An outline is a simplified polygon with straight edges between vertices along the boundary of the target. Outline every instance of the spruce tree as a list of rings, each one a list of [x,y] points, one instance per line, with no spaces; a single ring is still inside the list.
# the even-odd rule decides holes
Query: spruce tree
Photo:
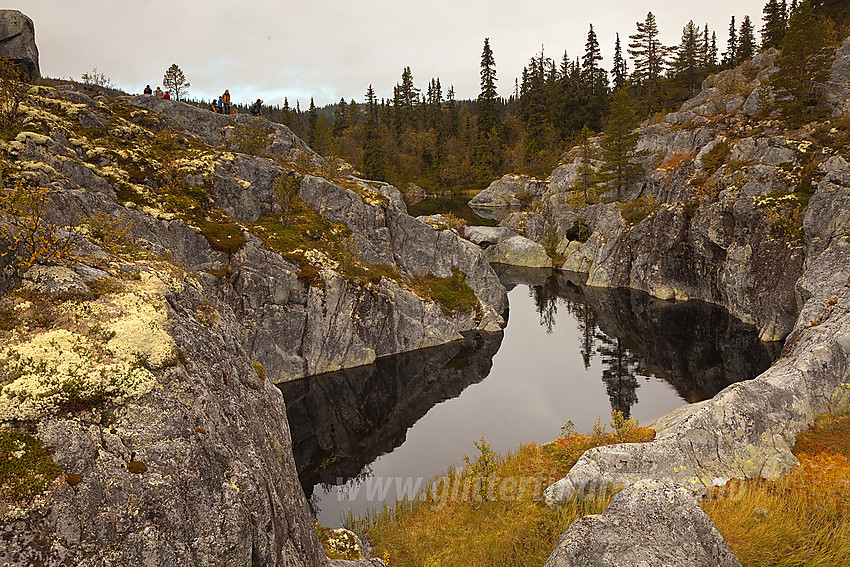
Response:
[[[479,133],[489,131],[500,126],[498,107],[498,94],[496,90],[497,79],[494,55],[489,43],[489,39],[485,37],[480,66],[480,93],[478,97],[478,121]]]
[[[307,141],[308,144],[311,148],[315,146],[316,142],[316,138],[318,119],[317,109],[316,109],[313,98],[311,96],[310,105],[308,112],[308,118]]]
[[[719,52],[717,44],[716,32],[712,32],[711,42],[708,50],[707,59],[707,66],[710,71],[714,71],[718,64],[718,56]]]
[[[637,140],[639,135],[635,130],[638,124],[638,120],[633,107],[633,103],[626,89],[615,91],[602,142],[602,150],[604,162],[603,170],[610,185],[617,190],[618,196],[622,196],[622,190],[635,180],[643,171],[642,166],[636,161],[640,156],[636,153]]]
[[[737,61],[738,41],[737,31],[735,19],[735,16],[732,16],[729,28],[729,36],[727,42],[727,49],[724,54],[723,61],[725,67],[733,67]]]
[[[337,107],[334,112],[333,134],[335,138],[341,137],[343,133],[349,126],[348,119],[349,118],[347,104],[343,96],[340,100]]]
[[[683,29],[683,35],[674,60],[672,66],[674,72],[677,79],[682,82],[687,89],[689,98],[695,93],[697,85],[698,71],[702,66],[701,62],[700,45],[700,33],[698,28],[691,19]]]
[[[613,60],[613,66],[611,71],[614,81],[614,89],[617,90],[625,86],[627,81],[627,68],[625,59],[623,57],[619,35],[617,32],[616,37],[615,48]]]
[[[366,178],[381,180],[384,178],[384,157],[380,141],[379,120],[380,112],[380,108],[372,86],[370,83],[366,93],[366,113],[365,134],[363,158],[363,173]]]
[[[789,25],[782,42],[780,56],[775,60],[779,71],[772,77],[773,85],[788,92],[793,99],[783,103],[783,113],[787,119],[797,122],[815,118],[822,109],[822,99],[823,91],[821,84],[828,78],[830,60],[825,54],[827,29],[825,24],[817,18],[810,0],[805,0],[797,6],[789,20]]]
[[[633,76],[637,84],[642,85],[651,96],[658,90],[660,78],[664,69],[667,55],[669,50],[659,41],[659,32],[654,15],[650,11],[646,17],[645,22],[636,22],[637,32],[630,36],[631,41],[628,51],[633,60],[634,68]]]
[[[762,48],[780,47],[787,23],[786,14],[786,5],[784,1],[780,3],[779,0],[769,0],[763,10],[763,18],[764,25],[761,31],[762,35]]]
[[[592,24],[590,24],[585,48],[585,53],[582,58],[582,70],[584,79],[588,85],[595,85],[597,81],[600,70],[598,63],[603,59],[601,53],[597,37]]]
[[[500,131],[500,120],[498,108],[498,95],[496,89],[497,80],[494,55],[489,43],[489,38],[485,38],[481,59],[480,83],[481,89],[478,99],[478,127],[475,151],[475,161],[477,176],[480,182],[489,182],[496,174],[501,151]]]
[[[753,25],[749,16],[746,15],[741,24],[740,32],[738,42],[738,48],[735,59],[736,63],[740,63],[749,59],[755,55],[756,48],[756,44]]]

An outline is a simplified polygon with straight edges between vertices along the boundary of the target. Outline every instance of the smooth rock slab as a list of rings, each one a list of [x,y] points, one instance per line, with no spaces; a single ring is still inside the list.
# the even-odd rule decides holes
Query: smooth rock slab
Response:
[[[475,244],[484,247],[490,246],[512,237],[519,235],[510,228],[504,227],[469,226],[464,228],[463,236]]]
[[[544,567],[645,567],[662,565],[666,567],[740,567],[741,563],[730,549],[715,526],[686,490],[673,484],[647,480],[634,484],[617,495],[603,514],[586,516],[574,521],[563,535]]]
[[[543,267],[552,267],[552,262],[543,246],[522,236],[514,236],[486,249],[486,254],[490,263],[505,264],[507,265],[538,268]]]

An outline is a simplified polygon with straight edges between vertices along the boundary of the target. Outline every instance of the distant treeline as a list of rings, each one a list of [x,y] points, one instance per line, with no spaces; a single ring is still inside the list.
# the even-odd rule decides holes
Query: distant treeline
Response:
[[[341,100],[336,104],[317,109],[311,100],[308,109],[288,105],[265,107],[265,116],[287,125],[323,156],[338,156],[351,164],[365,177],[384,180],[404,188],[411,182],[431,190],[481,187],[508,171],[545,176],[556,166],[563,153],[590,133],[597,133],[605,129],[614,92],[627,91],[632,109],[639,118],[675,109],[700,90],[702,81],[710,74],[739,65],[764,48],[783,48],[784,68],[800,65],[797,77],[788,71],[779,74],[775,86],[790,91],[798,106],[785,112],[810,113],[817,108],[818,55],[829,43],[847,35],[848,2],[841,0],[770,0],[765,4],[758,31],[750,16],[730,19],[722,51],[715,30],[691,21],[684,25],[679,45],[663,46],[654,14],[650,12],[627,38],[615,37],[612,69],[601,68],[602,52],[592,24],[589,28],[584,53],[575,57],[565,53],[555,58],[541,51],[530,58],[508,99],[498,97],[495,58],[489,40],[485,38],[480,63],[481,92],[476,100],[456,100],[452,86],[445,88],[437,77],[430,80],[424,90],[415,86],[411,67],[405,67],[391,99],[377,99],[370,84],[362,102]]]

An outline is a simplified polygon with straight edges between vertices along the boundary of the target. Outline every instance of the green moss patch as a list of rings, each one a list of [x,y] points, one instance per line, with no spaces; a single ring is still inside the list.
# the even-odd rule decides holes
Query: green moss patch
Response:
[[[417,292],[429,299],[438,303],[445,314],[453,316],[459,313],[473,312],[480,313],[480,304],[475,293],[466,282],[466,275],[458,269],[453,267],[451,277],[441,278],[432,275],[424,276],[413,276],[412,285]]]
[[[63,470],[54,462],[49,452],[38,439],[28,434],[12,429],[1,429],[0,434],[0,499],[15,503],[29,501],[45,491],[51,483]]]

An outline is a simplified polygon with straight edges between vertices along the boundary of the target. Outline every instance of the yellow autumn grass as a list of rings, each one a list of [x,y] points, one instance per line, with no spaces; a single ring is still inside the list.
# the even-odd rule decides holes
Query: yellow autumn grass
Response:
[[[415,499],[400,501],[392,508],[386,507],[362,517],[348,517],[345,526],[365,537],[373,547],[372,555],[386,560],[391,567],[450,565],[481,566],[539,566],[543,564],[570,523],[582,515],[601,513],[614,495],[614,490],[574,498],[552,511],[542,501],[542,490],[552,482],[564,476],[585,450],[592,447],[620,442],[642,442],[654,438],[654,430],[640,427],[630,420],[624,422],[621,415],[612,434],[597,426],[593,435],[578,435],[567,430],[564,438],[543,446],[532,443],[522,446],[514,453],[497,457],[483,439],[476,444],[480,453],[476,458],[465,456],[466,465],[453,468],[430,483],[431,488]]]
[[[713,492],[701,505],[745,567],[776,566],[831,566],[850,565],[850,417],[837,418],[828,416],[819,420],[815,427],[799,436],[795,448],[800,464],[779,480],[772,482],[762,480],[732,481],[727,486]]]

